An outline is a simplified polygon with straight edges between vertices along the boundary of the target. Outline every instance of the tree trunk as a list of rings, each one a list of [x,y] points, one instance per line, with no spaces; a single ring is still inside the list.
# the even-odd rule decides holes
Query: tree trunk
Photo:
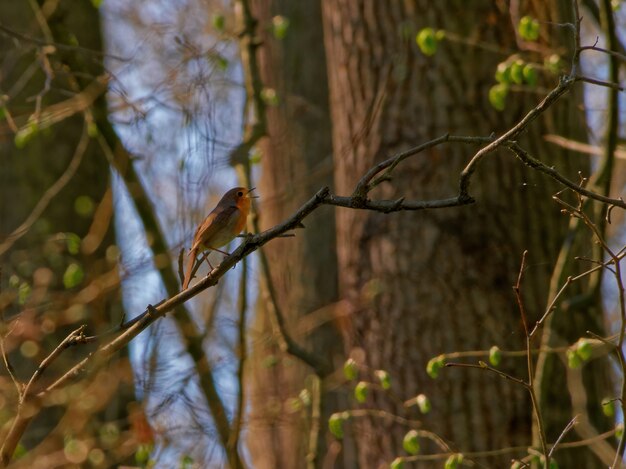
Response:
[[[487,157],[473,179],[471,192],[478,202],[468,207],[412,213],[383,214],[351,210],[337,211],[337,243],[341,297],[348,302],[353,324],[349,347],[370,369],[387,369],[403,400],[424,392],[432,399],[433,410],[424,420],[424,428],[440,435],[458,451],[477,451],[531,444],[531,413],[528,395],[522,387],[480,370],[445,369],[437,381],[427,377],[424,369],[429,359],[441,353],[468,350],[488,350],[493,344],[509,350],[524,350],[524,335],[511,286],[515,284],[523,251],[529,249],[529,264],[522,290],[532,322],[545,310],[552,269],[568,224],[551,198],[559,188],[545,177],[526,168],[502,150]],[[494,111],[487,98],[497,64],[516,48],[512,19],[504,2],[429,1],[388,2],[365,0],[323,0],[323,14],[330,89],[336,189],[339,194],[351,194],[359,177],[377,161],[444,134],[478,136],[502,133],[539,102],[541,94],[514,95],[503,112]],[[459,173],[477,148],[448,143],[401,163],[391,181],[376,188],[371,198],[433,199],[457,194]],[[584,140],[584,115],[578,108],[582,96],[567,96],[530,128],[519,141],[529,151],[571,177],[579,170],[588,175],[588,160],[569,157],[543,142],[544,133],[558,133]],[[359,419],[354,429],[360,467],[382,467],[400,454],[402,437],[407,430],[387,421]],[[543,21],[572,22],[571,2],[524,2],[518,16],[530,14],[542,20],[542,41],[552,32]],[[548,421],[549,440],[553,442],[572,416],[563,371],[549,385],[560,392],[560,400],[550,402],[560,410],[560,418]],[[420,53],[415,43],[416,33],[425,27],[439,28],[471,42],[443,41],[432,58]],[[367,407],[383,408],[413,418],[421,418],[403,408],[401,399],[392,399],[383,391],[373,391]],[[596,467],[600,463],[589,451],[557,453],[562,467]],[[601,333],[601,317],[596,313],[580,312],[570,326],[567,339],[590,328]],[[500,369],[527,380],[524,359],[508,358]],[[505,467],[512,458],[524,456],[524,451],[481,462],[490,467]],[[606,390],[606,373],[600,366],[594,378]],[[589,401],[599,397],[590,389]],[[441,451],[431,445],[424,450]]]
[[[262,42],[258,52],[263,85],[277,92],[278,104],[267,108],[268,135],[259,146],[262,152],[262,173],[258,191],[260,195],[260,221],[262,230],[282,221],[321,186],[332,183],[331,139],[320,8],[319,2],[255,1],[254,16],[259,20],[258,31]],[[294,357],[280,352],[271,318],[273,306],[269,298],[266,280],[262,278],[257,318],[254,326],[251,387],[250,393],[252,404],[247,442],[256,468],[286,468],[303,467],[308,453],[325,453],[325,423],[331,411],[337,407],[337,396],[330,392],[322,392],[323,413],[320,419],[311,407],[303,406],[300,411],[292,406],[302,389],[316,392],[311,369]],[[343,350],[337,330],[332,322],[337,299],[337,279],[333,211],[324,208],[307,219],[306,229],[296,230],[294,238],[279,239],[263,248],[271,271],[271,281],[276,292],[278,305],[285,317],[288,331],[298,343],[330,363],[336,355],[343,356]],[[282,14],[290,23],[286,37],[281,42],[272,36],[272,18]],[[320,437],[311,437],[311,430],[321,424]],[[259,277],[263,276],[259,265]]]
[[[4,312],[5,318],[14,319],[6,342],[19,379],[27,380],[41,360],[54,349],[69,332],[82,324],[88,324],[87,335],[110,329],[122,316],[118,274],[113,250],[115,242],[112,224],[112,203],[109,166],[95,140],[86,136],[85,120],[81,111],[74,111],[75,115],[47,128],[43,126],[23,148],[17,148],[6,120],[2,122],[0,170],[0,245],[28,217],[47,191],[59,181],[64,171],[70,175],[65,185],[49,201],[30,229],[10,247],[2,258],[2,291],[11,294],[8,284],[31,288],[31,294],[22,305],[15,301]],[[9,93],[7,107],[18,126],[24,126],[36,107],[34,97],[41,93],[41,115],[46,115],[49,106],[56,105],[85,90],[103,72],[98,10],[89,2],[59,2],[53,6],[48,2],[38,18],[33,13],[35,3],[14,0],[0,3],[0,14],[4,24],[25,37],[65,44],[80,45],[83,49],[59,46],[45,50],[36,42],[21,38],[2,36],[1,58],[3,91]],[[21,464],[37,467],[55,464],[44,456],[52,452],[62,455],[64,446],[74,438],[78,448],[92,448],[105,423],[127,417],[127,404],[134,400],[134,386],[128,359],[124,356],[83,386],[68,402],[69,395],[59,393],[56,405],[44,409],[22,439],[24,447],[31,451],[20,460]],[[60,356],[46,372],[40,385],[47,384],[93,346],[83,346]],[[125,461],[129,454],[127,449],[106,449],[105,461],[112,465]],[[75,264],[84,274],[83,280],[74,286],[67,284],[68,268]],[[103,84],[90,112],[107,114]],[[67,234],[78,235],[77,251],[69,248],[73,240]],[[23,351],[31,342],[37,344],[34,355]],[[77,61],[82,64],[80,72],[67,65]],[[7,389],[1,389],[7,398],[4,402],[14,402]],[[122,431],[128,429],[116,422],[111,425]],[[46,91],[45,79],[50,79],[50,89]],[[74,174],[67,169],[77,162]],[[79,148],[84,144],[84,154]]]

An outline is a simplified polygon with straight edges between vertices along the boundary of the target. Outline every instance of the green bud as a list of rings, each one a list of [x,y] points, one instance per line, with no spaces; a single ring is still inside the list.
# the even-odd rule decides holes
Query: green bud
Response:
[[[428,375],[433,379],[436,379],[439,375],[440,370],[444,367],[445,363],[445,358],[442,354],[429,360],[426,370]]]
[[[501,83],[495,85],[490,88],[488,96],[490,104],[497,110],[500,111],[504,110],[506,103],[506,98],[508,94],[508,86]]]
[[[266,104],[270,106],[274,106],[278,105],[279,101],[279,99],[275,89],[271,88],[264,88],[261,92],[261,97],[262,99]]]
[[[521,60],[517,60],[511,64],[510,73],[511,79],[513,83],[518,84],[523,84],[523,70],[525,63]]]
[[[603,414],[608,417],[613,417],[615,414],[615,400],[607,397],[603,399],[601,404],[602,408]]]
[[[20,149],[24,148],[29,141],[39,132],[39,128],[36,122],[32,121],[25,126],[16,133],[14,137],[14,143],[16,148]]]
[[[498,366],[500,363],[502,359],[502,355],[501,350],[495,345],[490,348],[489,353],[489,360],[490,364],[494,366]]]
[[[576,354],[583,360],[581,361],[586,361],[590,359],[592,355],[592,344],[586,339],[582,338],[577,341],[575,345],[576,349]]]
[[[140,444],[137,448],[135,455],[135,460],[138,464],[143,465],[148,462],[150,456],[153,449],[153,445],[149,444]]]
[[[281,40],[286,36],[290,23],[289,19],[281,15],[273,16],[272,23],[272,30],[273,34],[276,39]]]
[[[496,82],[507,85],[511,83],[511,69],[510,64],[504,62],[500,62],[496,69],[495,76]]]
[[[348,380],[355,380],[358,376],[358,367],[355,360],[349,357],[344,363],[343,367],[343,371],[344,377]]]
[[[214,14],[211,18],[211,23],[214,28],[219,32],[223,32],[225,27],[225,19],[224,15],[220,14]]]
[[[419,394],[416,398],[416,403],[419,409],[422,414],[426,414],[430,412],[431,408],[431,403],[427,396],[424,394]]]
[[[573,369],[579,368],[583,363],[582,359],[580,357],[576,352],[576,351],[571,348],[567,350],[566,354],[568,363],[568,367],[569,367]]]
[[[95,203],[91,197],[87,195],[80,195],[75,199],[74,204],[74,209],[76,213],[84,217],[90,217],[95,210]]]
[[[537,69],[534,65],[530,64],[526,64],[522,70],[524,82],[526,82],[529,86],[534,87],[538,84],[538,73]]]
[[[334,413],[330,416],[328,424],[330,432],[338,439],[342,439],[344,435],[343,426],[344,422],[348,419],[346,416],[346,411],[341,413]]]
[[[74,287],[81,283],[84,277],[84,273],[82,267],[75,263],[68,264],[68,266],[63,276],[63,282],[66,289],[69,289]]]
[[[518,27],[518,33],[524,40],[529,41],[536,41],[539,37],[540,27],[539,23],[536,19],[529,16],[525,16],[520,19]]]
[[[90,138],[96,138],[99,134],[99,130],[97,124],[94,122],[89,122],[87,126],[87,133]]]
[[[403,469],[404,467],[404,462],[402,458],[398,457],[390,464],[390,469]]]
[[[74,233],[68,232],[64,234],[64,236],[67,250],[70,254],[74,255],[78,254],[80,249],[81,241],[80,237]]]
[[[544,65],[551,73],[555,74],[559,74],[561,71],[563,66],[561,58],[558,54],[552,54],[544,60]]]
[[[18,294],[17,296],[19,305],[24,305],[30,296],[32,290],[29,284],[25,282],[23,282],[19,285],[18,290]]]
[[[388,372],[384,370],[377,370],[373,373],[378,379],[382,388],[386,390],[390,389],[391,385],[390,376]]]
[[[412,455],[415,455],[419,453],[420,449],[419,435],[416,430],[411,430],[406,433],[403,439],[403,447],[406,452]]]
[[[435,54],[437,49],[438,42],[437,38],[437,34],[433,28],[423,28],[416,36],[416,42],[419,48],[423,54],[427,56],[431,56]]]
[[[444,469],[457,469],[459,465],[463,460],[463,456],[461,453],[457,453],[452,455],[448,457],[444,465]]]
[[[360,403],[364,403],[366,400],[369,393],[369,384],[363,381],[360,381],[355,387],[354,392],[354,396],[356,400]]]

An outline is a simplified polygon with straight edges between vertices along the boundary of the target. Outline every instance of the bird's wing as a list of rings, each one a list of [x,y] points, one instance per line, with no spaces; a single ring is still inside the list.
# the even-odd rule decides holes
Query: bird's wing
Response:
[[[185,290],[188,288],[189,283],[191,280],[191,276],[196,259],[197,251],[192,249],[189,253],[189,258],[187,266],[184,277],[182,289]]]
[[[236,220],[235,213],[240,210],[235,206],[228,206],[217,212],[215,210],[211,212],[197,229],[195,233],[191,251],[197,251],[215,236],[220,229],[232,230],[232,226]],[[221,246],[205,246],[216,248]]]

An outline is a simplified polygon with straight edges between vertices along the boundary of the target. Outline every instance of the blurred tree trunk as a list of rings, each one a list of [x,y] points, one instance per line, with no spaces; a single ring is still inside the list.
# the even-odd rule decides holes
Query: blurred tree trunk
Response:
[[[11,358],[21,380],[28,380],[37,365],[72,330],[82,324],[88,324],[87,335],[112,328],[120,320],[122,313],[112,220],[113,209],[109,165],[96,141],[88,137],[83,112],[65,108],[72,116],[38,132],[23,148],[18,148],[6,120],[2,122],[0,173],[0,243],[25,220],[46,192],[75,161],[76,169],[59,192],[54,196],[28,232],[2,256],[2,291],[11,296],[18,287],[32,290],[30,295],[22,305],[15,298],[4,312],[6,318],[19,317],[7,339]],[[49,106],[63,102],[92,85],[103,72],[98,10],[89,2],[43,2],[40,10],[36,3],[13,0],[0,3],[1,22],[23,36],[2,35],[0,55],[3,93],[8,95],[7,106],[18,126],[24,126],[35,109],[34,97],[41,93],[42,116]],[[28,430],[22,442],[28,449],[40,445],[19,462],[36,467],[61,464],[60,460],[48,460],[43,456],[49,452],[85,460],[88,454],[76,456],[61,450],[75,437],[78,449],[98,447],[98,437],[106,425],[112,435],[126,430],[127,405],[134,400],[133,377],[125,354],[70,396],[63,392],[58,395],[58,405],[46,408]],[[48,383],[79,356],[83,357],[90,347],[80,346],[60,356],[46,373],[41,384]],[[105,461],[113,466],[127,459],[132,452],[113,443],[106,451]],[[105,86],[101,86],[91,110],[96,119],[107,113],[104,95]],[[84,278],[73,286],[70,280],[72,269]],[[37,41],[58,43],[62,46],[42,48]],[[34,349],[23,348],[30,341],[36,345]],[[13,416],[5,409],[0,409],[0,415]],[[51,88],[44,93],[46,79]]]
[[[262,152],[262,172],[259,187],[261,228],[265,229],[282,221],[321,186],[332,183],[332,152],[320,5],[316,2],[277,1],[254,1],[254,16],[259,20],[258,31],[262,45],[258,51],[263,85],[276,91],[279,104],[267,107],[268,135],[259,146]],[[335,395],[324,393],[323,404],[324,413],[319,421],[312,420],[310,406],[297,410],[291,404],[303,388],[313,389],[312,370],[292,356],[280,352],[270,317],[272,306],[268,296],[267,285],[259,267],[261,288],[257,319],[254,327],[251,388],[252,407],[247,441],[256,468],[288,468],[303,467],[307,452],[311,450],[310,431],[312,425],[321,424],[320,438],[324,438],[327,419],[331,410],[337,407]],[[296,341],[329,362],[337,355],[343,357],[343,348],[332,320],[337,299],[337,280],[333,210],[325,208],[307,219],[305,230],[296,230],[296,237],[277,240],[264,248],[271,271],[271,281],[277,293],[278,304],[286,318],[288,330]],[[290,22],[286,37],[281,42],[272,35],[272,18],[280,14]],[[325,451],[324,441],[320,439],[317,444]]]
[[[406,399],[424,391],[432,399],[433,411],[424,419],[424,428],[436,432],[460,451],[476,451],[531,444],[531,407],[525,390],[491,374],[475,370],[445,369],[437,381],[428,378],[424,370],[429,359],[443,352],[489,349],[493,345],[516,350],[524,349],[524,337],[512,290],[524,249],[530,251],[523,292],[531,319],[535,321],[545,308],[552,269],[568,225],[551,196],[560,189],[547,178],[529,170],[503,151],[487,156],[472,183],[472,194],[478,202],[468,207],[413,213],[384,214],[352,210],[337,211],[337,246],[341,297],[348,301],[353,330],[348,345],[368,367],[390,371],[395,388]],[[379,160],[444,134],[482,136],[506,130],[541,99],[541,94],[516,95],[503,112],[495,112],[486,98],[497,64],[516,49],[515,34],[507,2],[428,1],[382,2],[367,0],[323,0],[323,14],[330,89],[336,189],[339,194],[351,194],[359,177]],[[429,199],[457,194],[458,175],[476,148],[449,144],[413,158],[396,170],[392,181],[377,188],[371,197]],[[585,139],[581,93],[566,96],[519,140],[530,152],[575,179],[576,170],[589,175],[588,159],[570,157],[543,142],[543,133],[558,133],[577,140]],[[358,420],[354,427],[359,467],[383,467],[400,454],[402,437],[407,429],[386,421]],[[561,32],[543,26],[545,21],[561,23],[574,21],[570,1],[520,2],[519,16],[530,14],[540,19],[543,42],[571,48],[572,37],[557,37]],[[549,438],[553,442],[572,417],[563,365],[558,362],[548,384],[556,397],[545,404]],[[598,309],[570,313],[560,325],[561,343],[572,342],[587,329],[602,332],[602,319]],[[468,39],[472,44],[444,41],[432,58],[421,54],[414,43],[417,32],[428,25]],[[558,452],[557,457],[562,467],[600,467],[599,461],[587,449]],[[597,415],[600,390],[608,391],[606,370],[601,365],[587,371],[595,386],[588,389],[587,400]],[[384,393],[375,391],[367,405],[420,419]],[[526,379],[525,360],[507,359],[501,366],[506,372]],[[490,467],[504,467],[517,454],[485,462]],[[491,51],[475,44],[492,45]]]

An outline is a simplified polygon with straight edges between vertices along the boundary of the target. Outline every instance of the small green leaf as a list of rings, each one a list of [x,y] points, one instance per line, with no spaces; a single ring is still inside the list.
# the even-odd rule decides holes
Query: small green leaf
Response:
[[[426,369],[427,373],[432,379],[436,379],[439,375],[440,370],[444,367],[445,363],[445,357],[442,355],[430,359],[428,363]]]
[[[216,54],[216,55],[213,59],[217,66],[220,71],[224,71],[228,70],[229,62],[227,58],[220,54]]]
[[[508,94],[508,86],[501,83],[495,85],[490,88],[488,96],[490,104],[497,110],[500,111],[504,110],[506,103],[506,98]]]
[[[194,460],[191,456],[187,455],[183,455],[181,459],[181,463],[180,468],[183,469],[191,469],[194,465]]]
[[[526,64],[524,67],[522,72],[523,76],[524,82],[528,84],[529,86],[534,87],[538,84],[538,70],[534,65],[530,64]]]
[[[566,353],[568,365],[568,367],[574,369],[578,368],[582,366],[583,362],[579,355],[577,354],[575,350],[570,348],[571,349],[568,349]]]
[[[223,32],[225,27],[225,19],[224,15],[220,14],[213,14],[211,18],[211,23],[214,28],[219,32]]]
[[[98,126],[95,122],[89,122],[87,126],[87,133],[90,138],[95,138],[99,135],[99,131]]]
[[[463,460],[463,456],[461,453],[457,453],[452,455],[448,457],[444,465],[444,469],[457,469],[459,465]]]
[[[20,277],[14,274],[12,274],[9,278],[9,287],[13,288],[17,288],[20,284]]]
[[[558,74],[562,71],[563,65],[561,58],[558,54],[552,54],[544,60],[544,65],[548,71],[554,74]]]
[[[403,469],[404,467],[404,462],[402,458],[398,457],[395,459],[390,464],[390,469]]]
[[[583,360],[581,361],[586,361],[590,359],[592,355],[593,349],[592,344],[586,339],[582,338],[577,341],[575,345],[576,349],[576,354]]]
[[[419,433],[415,430],[409,430],[405,435],[403,439],[403,447],[406,452],[412,455],[417,455],[420,451]]]
[[[353,380],[358,378],[358,368],[357,364],[355,360],[350,358],[345,361],[343,368],[343,374],[347,380]]]
[[[75,255],[79,253],[81,243],[81,239],[76,233],[66,232],[64,235],[67,249],[70,254]]]
[[[335,413],[330,416],[328,424],[330,432],[338,439],[342,439],[344,435],[343,426],[344,422],[348,419],[349,415],[346,411],[341,413]]]
[[[154,445],[148,444],[140,444],[135,452],[135,460],[138,464],[142,465],[146,463],[149,459]]]
[[[432,406],[430,401],[426,395],[424,394],[419,394],[416,398],[416,403],[419,409],[422,414],[426,414],[430,412]]]
[[[615,436],[617,439],[621,439],[623,435],[624,429],[624,424],[622,423],[618,423],[615,427]]]
[[[615,400],[607,397],[603,399],[601,404],[602,408],[603,414],[608,417],[613,417],[615,414]]]
[[[104,0],[91,0],[92,5],[97,9],[99,9],[103,3]]]
[[[281,15],[273,16],[272,23],[272,30],[273,34],[276,39],[281,40],[285,37],[288,31],[290,23],[289,19]]]
[[[25,126],[16,133],[14,137],[14,143],[16,148],[20,149],[24,148],[29,141],[38,133],[39,128],[36,122],[32,121]]]
[[[525,16],[520,19],[518,27],[518,33],[524,40],[529,41],[535,41],[539,38],[540,26],[538,20],[529,16]]]
[[[81,195],[76,198],[74,204],[74,208],[75,212],[81,216],[86,217],[90,217],[95,209],[95,204],[93,200],[90,196],[85,195]]]
[[[505,62],[500,62],[496,69],[495,76],[496,82],[507,85],[511,83],[511,68],[509,63]]]
[[[82,282],[84,275],[83,269],[79,265],[75,263],[71,263],[67,268],[63,276],[63,282],[66,289],[72,288],[76,286]]]
[[[28,452],[27,448],[21,443],[18,443],[18,444],[15,448],[13,455],[13,459],[17,459],[22,457],[25,456]]]
[[[521,60],[516,60],[511,64],[510,71],[510,76],[513,83],[518,84],[523,84],[523,70],[525,63]]]
[[[270,106],[274,106],[278,105],[279,101],[278,96],[275,89],[271,88],[264,88],[261,92],[261,98],[266,104]]]
[[[363,381],[360,382],[356,384],[354,391],[354,396],[356,400],[360,403],[364,403],[366,400],[369,393],[369,384]]]
[[[490,364],[494,366],[498,366],[501,362],[502,358],[502,354],[500,349],[496,346],[495,345],[490,348],[489,353],[489,360]]]
[[[261,150],[256,147],[255,147],[250,154],[249,159],[249,161],[251,165],[255,165],[260,164],[262,158],[262,154]]]
[[[378,379],[382,388],[386,390],[387,390],[391,388],[391,380],[390,376],[388,372],[384,370],[377,370],[373,373]]]
[[[438,43],[437,34],[433,28],[428,27],[419,31],[416,37],[416,42],[419,48],[424,55],[431,56],[435,54],[437,49]]]
[[[31,292],[31,288],[29,284],[25,282],[22,282],[19,286],[18,290],[18,294],[17,296],[19,305],[24,305],[30,296]]]

